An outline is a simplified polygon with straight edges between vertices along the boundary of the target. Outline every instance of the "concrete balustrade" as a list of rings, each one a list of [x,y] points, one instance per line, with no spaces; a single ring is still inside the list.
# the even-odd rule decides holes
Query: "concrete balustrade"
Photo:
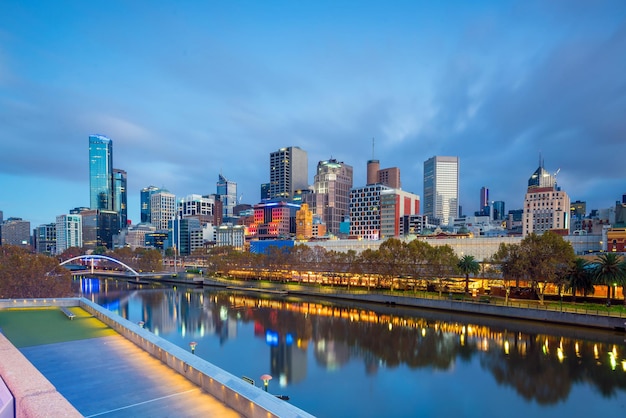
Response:
[[[84,298],[63,298],[59,299],[24,299],[0,300],[0,308],[63,307],[79,306],[145,351],[194,383],[229,407],[246,417],[255,418],[286,417],[313,417],[310,414],[254,386],[183,349],[155,335],[141,326],[133,323]],[[33,391],[44,400],[43,395],[49,396],[47,402],[64,402],[65,407],[60,409],[58,413],[45,416],[66,417],[81,416],[28,361],[5,337],[2,336],[0,350],[5,350],[12,356],[21,358],[19,367],[5,370],[0,369],[0,377],[9,376],[5,380],[16,401],[15,406],[25,413],[20,417],[35,417],[44,415],[32,415],[37,411],[48,411],[44,403],[39,404],[35,398],[29,399]],[[0,355],[3,359],[0,365],[13,364],[13,359],[5,358],[5,353],[0,351]],[[39,385],[31,385],[29,376],[38,376]],[[77,415],[67,415],[65,409],[69,405]],[[27,363],[29,371],[28,375],[20,373]]]
[[[82,416],[30,362],[22,355],[20,351],[11,344],[5,336],[0,333],[0,375],[12,398],[13,410],[9,416],[20,418],[59,417],[73,418]],[[1,384],[0,391],[4,390]],[[6,396],[5,392],[0,398]]]

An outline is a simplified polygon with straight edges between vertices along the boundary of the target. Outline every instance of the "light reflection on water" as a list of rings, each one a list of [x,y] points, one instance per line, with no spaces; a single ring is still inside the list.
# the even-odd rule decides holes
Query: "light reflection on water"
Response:
[[[268,388],[271,393],[289,395],[291,403],[319,417],[370,416],[400,417],[413,416],[502,416],[513,417],[597,414],[626,413],[626,347],[624,334],[448,313],[361,304],[340,304],[312,299],[273,297],[216,290],[131,285],[124,282],[83,280],[79,284],[83,295],[136,323],[143,321],[145,328],[186,349],[195,341],[195,354],[240,377],[249,377],[261,388],[261,374],[272,375]]]

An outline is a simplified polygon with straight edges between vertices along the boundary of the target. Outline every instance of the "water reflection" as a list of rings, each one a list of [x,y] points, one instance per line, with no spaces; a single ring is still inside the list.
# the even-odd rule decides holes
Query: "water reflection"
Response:
[[[430,378],[437,372],[460,373],[460,366],[475,364],[502,388],[510,387],[518,394],[520,406],[529,402],[546,406],[568,405],[578,401],[570,398],[575,386],[584,386],[601,395],[598,399],[624,398],[626,390],[626,351],[623,334],[562,327],[551,327],[532,323],[419,310],[353,304],[345,305],[314,300],[236,293],[219,290],[157,288],[153,286],[134,286],[124,282],[104,281],[100,285],[83,287],[83,295],[135,322],[144,321],[147,329],[185,348],[191,340],[200,342],[195,352],[236,375],[265,372],[258,360],[259,355],[268,355],[270,372],[282,390],[301,391],[303,398],[313,384],[317,393],[322,391],[327,399],[334,399],[332,381],[320,387],[316,369],[324,370],[334,379],[353,379],[363,373],[361,380],[374,379],[379,383],[388,374],[408,385],[418,384],[409,381]],[[318,415],[334,415],[313,401],[303,404],[294,403]],[[494,394],[480,394],[480,384],[486,377],[472,376],[478,387],[463,389],[489,400]],[[624,411],[624,401],[602,405],[609,410]],[[404,412],[385,409],[387,416],[402,416]],[[350,370],[353,364],[360,365],[361,372]],[[365,405],[363,412],[355,415],[366,416],[369,411]],[[219,347],[211,348],[211,341],[216,341]],[[542,411],[549,417],[553,409]],[[345,402],[358,402],[351,398]],[[226,346],[229,350],[217,351]]]

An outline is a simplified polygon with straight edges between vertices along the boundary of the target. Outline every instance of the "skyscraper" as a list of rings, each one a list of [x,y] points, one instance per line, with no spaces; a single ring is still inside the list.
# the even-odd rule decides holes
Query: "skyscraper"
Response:
[[[570,199],[566,192],[562,191],[557,185],[556,180],[556,175],[552,175],[543,167],[543,161],[540,161],[540,165],[531,176],[528,181],[528,186],[524,204],[523,215],[523,236],[533,233],[541,234],[549,230],[568,230],[570,221]]]
[[[161,190],[155,186],[149,186],[144,188],[140,192],[140,223],[151,223],[151,195]]]
[[[102,135],[89,135],[89,168],[90,190],[90,208],[110,211],[114,211],[114,186],[112,160],[112,140]]]
[[[308,188],[308,159],[306,151],[298,147],[282,148],[270,154],[270,199],[283,198],[288,199],[292,199],[296,191]]]
[[[479,209],[480,215],[485,216],[489,216],[490,214],[489,188],[483,186],[480,190],[480,204]]]
[[[176,204],[176,198],[174,194],[164,190],[160,190],[157,192],[152,194],[150,206],[151,212],[151,223],[159,230],[168,230],[168,222],[175,218],[177,209]]]
[[[83,239],[82,216],[79,214],[64,214],[56,217],[56,254],[60,254],[71,247],[83,247]]]
[[[440,222],[438,223],[448,224],[451,218],[458,218],[459,208],[459,158],[448,156],[434,156],[424,162],[424,189],[423,194],[424,214],[428,216],[430,224]]]
[[[120,221],[120,229],[126,228],[128,219],[127,204],[127,175],[126,171],[118,169],[113,169],[114,181],[114,211],[118,212]]]
[[[217,185],[217,194],[222,204],[223,217],[233,217],[233,210],[237,203],[237,183],[232,181],[227,180],[222,174],[219,174]]]
[[[327,230],[336,235],[339,234],[340,224],[345,216],[349,215],[350,207],[350,191],[353,185],[353,167],[335,159],[320,161],[318,163],[313,185],[313,193],[307,196],[306,200],[311,209],[312,213],[320,217],[327,226]]]

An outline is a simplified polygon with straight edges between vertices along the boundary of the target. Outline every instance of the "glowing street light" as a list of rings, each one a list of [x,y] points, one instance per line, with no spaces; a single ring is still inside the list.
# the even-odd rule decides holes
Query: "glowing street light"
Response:
[[[189,343],[189,344],[192,354],[195,354],[195,349],[197,345],[197,342],[193,341]]]
[[[268,390],[268,388],[269,380],[273,379],[272,378],[272,376],[268,374],[265,374],[260,377],[264,384],[264,388],[267,393]]]

